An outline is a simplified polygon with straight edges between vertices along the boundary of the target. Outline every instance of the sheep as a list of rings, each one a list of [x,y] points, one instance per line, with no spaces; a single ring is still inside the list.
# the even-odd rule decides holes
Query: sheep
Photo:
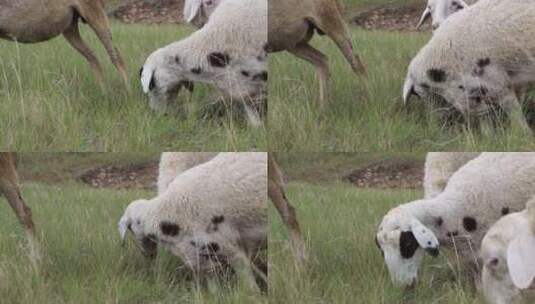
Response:
[[[337,0],[269,0],[268,44],[267,51],[274,52],[287,51],[315,66],[320,88],[319,92],[320,112],[324,109],[329,98],[329,90],[328,86],[330,74],[326,56],[309,44],[315,31],[319,34],[325,34],[332,39],[341,51],[351,66],[353,71],[358,74],[366,75],[366,68],[358,56],[353,54],[353,49],[348,29],[342,15],[341,8]]]
[[[482,289],[488,303],[495,304],[505,304],[534,303],[535,297],[535,197],[527,203],[526,209],[520,212],[509,214],[503,217],[491,227],[483,239],[481,247],[481,258],[483,266],[482,277]]]
[[[150,107],[156,111],[167,113],[171,111],[167,107],[173,102],[181,88],[186,88],[192,92],[194,82],[202,82],[212,84],[222,92],[224,97],[234,100],[247,101],[263,98],[268,76],[267,67],[267,55],[264,49],[267,39],[267,0],[226,0],[220,4],[203,27],[186,38],[157,50],[148,57],[140,72],[141,83],[144,93],[149,95]],[[247,104],[245,108],[249,119],[253,123],[258,120],[254,111]]]
[[[184,20],[200,28],[208,21],[210,15],[214,12],[217,7],[223,0],[186,0],[184,4],[183,12]]]
[[[72,47],[78,51],[88,62],[97,79],[98,83],[103,87],[103,75],[101,65],[93,53],[80,36],[78,25],[80,21],[88,24],[93,30],[104,46],[112,61],[122,77],[124,83],[127,87],[128,82],[125,65],[119,52],[113,45],[108,19],[104,9],[104,2],[99,0],[0,0],[0,38],[23,43],[34,43],[46,41],[62,34]]]
[[[217,155],[217,153],[207,152],[166,152],[162,153],[159,165],[159,170],[157,184],[158,195],[163,194],[167,189],[169,185],[178,175],[187,170],[211,159]]]
[[[3,194],[24,228],[27,238],[29,246],[29,256],[33,264],[36,265],[37,261],[40,260],[40,251],[38,242],[36,236],[31,210],[26,204],[21,194],[15,163],[15,157],[14,153],[2,152],[0,154],[0,194]]]
[[[535,153],[484,153],[470,161],[451,176],[444,191],[433,198],[413,201],[391,209],[383,218],[376,236],[377,245],[381,250],[392,280],[395,285],[410,286],[416,282],[418,270],[425,251],[434,256],[439,255],[439,245],[458,250],[461,264],[465,266],[477,266],[477,256],[470,253],[477,250],[483,237],[490,226],[506,213],[521,210],[525,202],[535,194]]]
[[[428,42],[411,61],[403,89],[403,100],[407,103],[412,94],[422,98],[435,97],[446,102],[465,116],[474,115],[478,117],[501,110],[508,114],[513,126],[531,134],[529,127],[523,114],[519,98],[525,90],[529,89],[535,80],[535,41],[535,7],[530,1],[518,0],[481,0],[446,19]]]
[[[212,159],[182,173],[176,177],[165,192],[150,200],[136,200],[128,206],[119,222],[119,232],[123,241],[128,230],[132,232],[145,255],[154,257],[159,244],[181,258],[195,273],[201,275],[209,273],[220,266],[230,265],[235,270],[257,264],[265,278],[267,267],[257,257],[260,251],[265,250],[267,246],[267,158],[266,153],[220,153]],[[249,270],[245,269],[249,279],[256,267]]]
[[[481,153],[461,152],[429,152],[426,157],[425,166],[425,173],[423,185],[424,187],[424,199],[429,199],[435,197],[444,190],[450,177],[460,168],[469,161],[477,157]]]
[[[417,29],[421,27],[423,23],[431,17],[432,23],[432,29],[435,30],[439,27],[442,22],[451,15],[463,9],[468,7],[468,5],[465,1],[461,0],[428,0],[427,5],[417,25]]]
[[[271,152],[268,155],[268,196],[275,206],[279,213],[288,230],[290,239],[292,243],[294,254],[298,263],[303,264],[308,260],[308,255],[305,244],[297,218],[295,210],[288,200],[285,194],[282,173]]]

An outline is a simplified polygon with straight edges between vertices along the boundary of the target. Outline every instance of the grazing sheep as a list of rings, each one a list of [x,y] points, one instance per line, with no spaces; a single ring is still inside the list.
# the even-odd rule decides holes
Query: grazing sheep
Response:
[[[471,266],[476,264],[477,251],[486,232],[503,214],[521,210],[528,199],[535,194],[535,153],[484,153],[469,162],[452,175],[444,191],[432,199],[423,199],[401,205],[390,210],[381,222],[376,237],[377,243],[383,254],[393,282],[399,285],[410,285],[416,282],[418,270],[425,251],[434,256],[438,255],[440,245],[458,250],[462,265]]]
[[[287,51],[315,66],[320,85],[319,98],[321,111],[327,104],[329,92],[328,86],[330,74],[326,56],[311,46],[309,42],[312,38],[315,30],[318,34],[325,34],[333,40],[350,64],[355,73],[366,74],[366,69],[358,56],[354,54],[349,32],[343,18],[340,5],[336,0],[269,0],[268,44],[267,51],[272,52]]]
[[[530,1],[518,0],[482,0],[454,14],[445,20],[429,42],[419,52],[410,64],[403,91],[403,98],[406,103],[413,94],[423,98],[436,98],[443,100],[464,115],[482,116],[502,110],[509,115],[511,122],[514,126],[531,133],[523,113],[519,98],[535,81],[535,7]]]
[[[271,153],[268,156],[268,195],[278,211],[288,230],[290,239],[292,243],[294,254],[296,257],[298,262],[302,263],[306,261],[308,258],[305,241],[304,240],[300,229],[295,210],[288,201],[284,191],[284,184],[281,170],[280,169]]]
[[[461,0],[428,0],[427,5],[417,25],[417,28],[420,28],[423,23],[431,17],[432,22],[432,26],[433,30],[437,29],[443,21],[451,15],[469,6],[465,1]]]
[[[183,11],[183,15],[186,22],[190,23],[200,28],[207,22],[210,15],[214,12],[216,8],[223,0],[186,0],[184,6]]]
[[[143,91],[149,95],[151,108],[160,112],[169,112],[168,107],[175,99],[180,89],[184,87],[192,91],[194,82],[201,82],[214,85],[222,92],[224,97],[243,102],[246,106],[246,112],[253,123],[257,120],[255,113],[247,104],[256,99],[262,99],[268,77],[267,66],[267,57],[264,47],[267,41],[267,0],[226,0],[219,5],[206,24],[200,29],[181,41],[173,43],[152,53],[147,59],[140,74]]]
[[[207,152],[165,152],[162,153],[159,165],[159,171],[157,183],[158,193],[159,195],[164,193],[167,189],[169,185],[178,175],[187,170],[211,159],[217,155],[217,153]]]
[[[455,172],[469,161],[477,157],[481,153],[459,152],[429,152],[426,157],[425,166],[425,173],[423,187],[424,185],[424,199],[429,199],[434,197],[443,191],[446,186],[449,179]]]
[[[526,209],[520,212],[510,214],[503,217],[491,227],[483,239],[481,247],[481,258],[483,266],[482,277],[482,289],[488,303],[495,304],[506,304],[535,303],[535,197],[528,202]]]
[[[254,263],[267,276],[267,266],[258,258],[258,254],[267,248],[267,153],[221,153],[212,159],[188,170],[177,176],[165,192],[150,200],[138,200],[131,203],[126,210],[119,223],[121,238],[125,237],[127,230],[131,230],[146,256],[155,256],[158,244],[180,257],[186,265],[199,274],[209,273],[220,266],[230,265],[236,270],[245,267],[246,272],[251,275],[256,268],[251,268]]]
[[[12,153],[2,152],[0,154],[0,194],[4,195],[12,209],[13,209],[19,220],[24,227],[27,237],[30,249],[30,257],[34,263],[40,258],[39,246],[36,238],[34,225],[30,208],[25,203],[21,195],[21,192],[19,186],[18,177],[15,166],[15,157]]]
[[[128,83],[125,65],[118,50],[113,47],[111,33],[109,28],[108,19],[104,9],[104,1],[98,0],[0,0],[0,38],[26,43],[35,43],[49,40],[61,34],[79,52],[84,56],[90,65],[100,85],[103,86],[103,75],[101,66],[98,60],[90,49],[82,39],[78,27],[79,21],[86,23],[91,27],[103,44],[113,63],[120,73],[125,84]]]

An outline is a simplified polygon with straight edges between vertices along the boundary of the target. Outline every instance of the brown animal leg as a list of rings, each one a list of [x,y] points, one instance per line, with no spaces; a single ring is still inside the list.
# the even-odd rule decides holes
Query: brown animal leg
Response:
[[[91,49],[85,43],[80,35],[78,25],[78,21],[74,20],[72,24],[67,29],[63,34],[65,38],[71,45],[74,48],[78,51],[85,57],[94,73],[96,77],[97,81],[102,88],[104,88],[103,75],[102,69],[98,60],[95,56]]]
[[[359,56],[353,54],[353,48],[347,26],[344,22],[344,18],[340,12],[339,8],[330,6],[324,6],[321,13],[322,20],[308,20],[311,22],[320,30],[329,36],[339,48],[348,62],[349,62],[354,72],[366,76],[367,74],[366,67],[361,60]]]
[[[307,43],[299,43],[295,48],[288,51],[296,56],[313,64],[316,68],[316,73],[319,81],[320,89],[319,87],[320,92],[319,96],[320,106],[320,113],[322,113],[329,99],[329,87],[330,73],[328,65],[328,60],[326,56],[319,51],[315,49]]]
[[[119,72],[127,89],[129,89],[125,64],[119,51],[113,46],[111,33],[109,25],[109,22],[104,10],[104,6],[101,1],[97,0],[98,1],[81,1],[78,12],[94,31],[103,44],[112,62]]]
[[[305,243],[297,220],[295,210],[288,201],[284,192],[281,172],[271,154],[268,154],[268,195],[280,214],[289,232],[289,236],[291,240],[294,252],[298,261],[302,263],[308,259]]]

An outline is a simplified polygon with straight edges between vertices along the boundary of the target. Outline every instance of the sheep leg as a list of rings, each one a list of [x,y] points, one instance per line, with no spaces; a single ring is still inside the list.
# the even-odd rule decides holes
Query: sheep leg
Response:
[[[78,11],[81,16],[86,20],[104,46],[112,62],[119,72],[123,80],[125,87],[129,90],[128,79],[125,65],[119,51],[113,46],[111,33],[108,19],[104,11],[103,5],[98,1],[89,1],[81,4],[82,6]]]
[[[319,96],[320,104],[320,113],[323,113],[325,107],[329,98],[329,87],[330,73],[329,68],[327,63],[328,59],[324,54],[319,51],[315,49],[307,43],[300,43],[294,48],[287,51],[302,59],[309,62],[316,67],[316,73],[318,77],[320,88]]]
[[[301,263],[305,262],[308,258],[306,247],[296,215],[295,210],[288,201],[284,192],[281,172],[270,153],[268,155],[268,195],[281,216],[289,232],[289,236],[292,242],[293,250],[298,262]]]
[[[40,258],[39,247],[35,235],[35,229],[30,208],[25,203],[21,195],[20,189],[18,185],[18,177],[15,168],[14,156],[9,153],[0,153],[0,193],[4,194],[9,204],[14,211],[19,220],[24,227],[29,245],[30,253],[30,257],[34,265]]]
[[[74,48],[85,57],[97,79],[97,81],[102,89],[104,89],[103,74],[102,69],[98,60],[90,48],[86,44],[83,40],[79,32],[78,23],[76,19],[63,34],[65,38],[73,48]]]
[[[354,72],[366,76],[367,74],[366,67],[361,60],[359,56],[353,53],[353,48],[349,32],[345,23],[344,22],[344,18],[340,12],[338,7],[326,6],[322,7],[323,11],[320,15],[321,16],[321,20],[314,19],[309,21],[313,23],[316,27],[329,36],[335,43],[351,66]]]

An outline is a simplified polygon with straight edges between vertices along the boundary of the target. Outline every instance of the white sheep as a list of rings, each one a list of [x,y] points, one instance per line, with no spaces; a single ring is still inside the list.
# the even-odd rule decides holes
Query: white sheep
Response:
[[[158,194],[162,194],[167,190],[168,186],[178,175],[187,170],[211,159],[217,155],[217,153],[207,152],[165,152],[161,154],[159,166],[158,178],[157,183]]]
[[[174,102],[179,91],[184,87],[192,91],[194,82],[208,83],[218,88],[224,98],[243,102],[249,119],[253,123],[259,119],[253,114],[257,112],[246,106],[253,100],[262,99],[268,78],[267,65],[267,56],[264,47],[267,42],[267,0],[227,0],[220,4],[203,27],[184,39],[157,50],[148,57],[140,73],[141,82],[143,91],[149,95],[151,108],[160,112],[169,112],[173,109],[167,107]]]
[[[483,266],[482,277],[482,290],[489,304],[510,304],[535,303],[535,197],[528,202],[526,210],[507,215],[502,218],[491,227],[483,239],[481,247],[481,258]]]
[[[212,271],[219,266],[231,265],[235,270],[245,267],[252,276],[252,263],[256,264],[263,272],[268,268],[258,257],[259,252],[267,248],[267,153],[221,153],[212,159],[182,173],[176,177],[165,192],[150,200],[137,200],[130,204],[119,222],[120,237],[124,240],[127,230],[131,231],[140,245],[145,255],[154,256],[159,244],[181,258],[185,264],[197,273],[202,274]]]
[[[429,152],[426,157],[425,166],[425,173],[423,185],[424,189],[424,199],[429,199],[434,197],[443,191],[446,186],[449,179],[455,172],[469,161],[477,157],[481,153],[461,152]]]
[[[406,103],[413,94],[423,98],[440,98],[466,116],[481,116],[493,113],[497,110],[502,110],[509,114],[511,123],[530,133],[526,120],[522,112],[519,96],[535,82],[535,6],[530,1],[518,0],[481,0],[447,18],[435,33],[432,38],[411,61],[403,90],[403,98]]]
[[[417,28],[420,28],[425,21],[431,18],[432,22],[432,26],[433,30],[437,29],[443,21],[451,15],[469,6],[465,1],[461,0],[428,0],[427,5],[417,25]]]
[[[477,253],[480,243],[486,232],[503,214],[521,210],[528,199],[535,194],[535,153],[482,153],[480,156],[470,161],[451,176],[447,185],[443,192],[431,199],[416,200],[391,209],[383,219],[376,236],[377,243],[383,254],[393,282],[399,285],[409,285],[416,282],[418,270],[425,250],[435,257],[439,252],[439,245],[457,249],[463,265],[473,265],[477,259]]]

